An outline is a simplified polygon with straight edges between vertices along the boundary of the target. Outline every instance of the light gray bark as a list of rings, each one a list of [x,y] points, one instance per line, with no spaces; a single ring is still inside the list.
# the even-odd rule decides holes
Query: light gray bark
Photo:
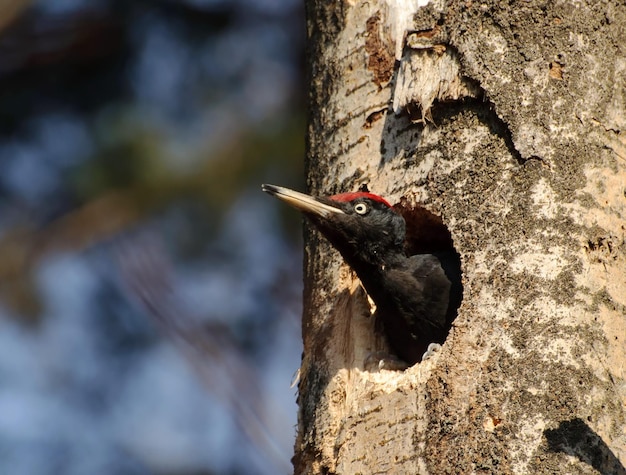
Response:
[[[297,474],[450,473],[546,474],[551,473],[625,473],[626,455],[626,127],[626,7],[617,1],[502,2],[492,1],[307,1],[307,7],[311,91],[307,162],[309,192],[323,194],[357,190],[363,184],[409,212],[419,205],[442,217],[463,259],[464,299],[447,342],[434,357],[403,372],[366,372],[363,363],[369,352],[384,349],[384,340],[375,333],[368,302],[356,278],[319,234],[308,228],[305,267],[304,357],[301,370],[299,423],[294,462]]]

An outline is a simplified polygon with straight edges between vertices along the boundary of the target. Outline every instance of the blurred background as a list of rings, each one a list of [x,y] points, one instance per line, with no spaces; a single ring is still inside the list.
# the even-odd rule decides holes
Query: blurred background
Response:
[[[289,384],[300,363],[301,263],[300,218],[260,191],[260,183],[267,182],[302,189],[304,144],[303,78],[304,22],[301,0],[1,0],[0,5],[0,475],[185,474],[289,474],[296,424],[296,392]]]

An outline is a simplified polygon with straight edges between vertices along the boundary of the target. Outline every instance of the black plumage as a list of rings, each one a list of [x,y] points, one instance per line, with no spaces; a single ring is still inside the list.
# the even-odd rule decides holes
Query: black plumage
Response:
[[[398,357],[410,364],[420,361],[430,343],[443,343],[462,298],[460,262],[459,256],[452,248],[431,253],[408,256],[405,251],[406,224],[404,218],[383,198],[366,192],[348,193],[321,198],[316,198],[284,188],[271,185],[263,185],[263,190],[277,197],[302,211],[341,254],[348,264],[354,270],[377,307],[376,314],[380,321],[390,347]]]

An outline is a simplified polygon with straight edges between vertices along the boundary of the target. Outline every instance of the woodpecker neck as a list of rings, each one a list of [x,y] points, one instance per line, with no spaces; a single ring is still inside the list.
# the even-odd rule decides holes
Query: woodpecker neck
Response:
[[[357,249],[333,243],[342,255],[344,259],[349,265],[360,277],[365,276],[372,276],[374,281],[385,272],[390,269],[401,267],[406,263],[407,259],[406,254],[401,246],[388,248],[375,242],[370,242]]]

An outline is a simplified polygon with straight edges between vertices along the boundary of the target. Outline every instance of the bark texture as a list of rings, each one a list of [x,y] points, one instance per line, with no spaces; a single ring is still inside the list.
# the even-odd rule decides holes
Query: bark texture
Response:
[[[299,423],[294,462],[296,474],[369,474],[374,473],[625,474],[626,444],[626,8],[620,1],[368,1],[308,0],[307,5],[311,89],[307,165],[309,191],[317,195],[356,190],[364,184],[413,216],[421,206],[441,217],[451,233],[463,263],[464,299],[447,341],[435,356],[402,372],[365,370],[364,362],[371,352],[384,349],[384,340],[376,334],[368,300],[351,271],[316,232],[308,228],[305,267],[304,357],[301,370]]]

